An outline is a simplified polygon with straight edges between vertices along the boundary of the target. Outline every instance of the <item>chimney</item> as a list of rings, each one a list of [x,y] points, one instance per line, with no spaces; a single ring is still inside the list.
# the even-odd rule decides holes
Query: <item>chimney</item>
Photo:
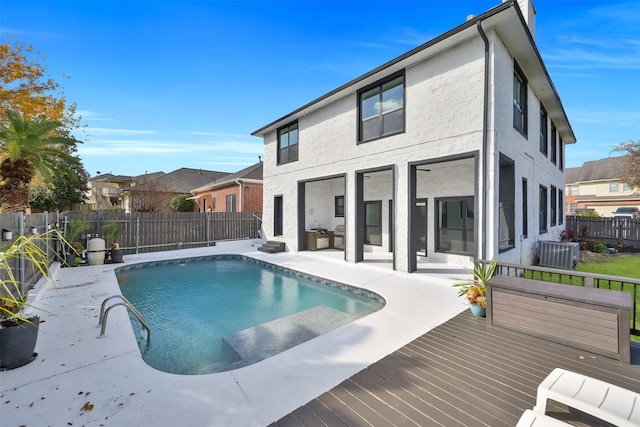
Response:
[[[536,11],[534,6],[532,0],[517,0],[517,3],[532,36],[535,40],[535,21]],[[503,0],[503,2],[510,1],[508,0]]]

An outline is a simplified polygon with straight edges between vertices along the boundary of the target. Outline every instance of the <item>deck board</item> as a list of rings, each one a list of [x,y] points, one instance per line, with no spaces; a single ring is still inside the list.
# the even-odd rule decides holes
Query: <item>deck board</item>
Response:
[[[320,425],[375,426],[514,426],[524,410],[534,408],[537,385],[557,366],[603,380],[640,393],[640,348],[632,345],[632,365],[504,328],[487,326],[483,319],[475,318],[468,312],[464,312],[382,359],[273,424],[280,427],[297,425],[311,427]],[[577,426],[589,426],[588,421],[567,410],[565,406],[550,401],[549,414]]]

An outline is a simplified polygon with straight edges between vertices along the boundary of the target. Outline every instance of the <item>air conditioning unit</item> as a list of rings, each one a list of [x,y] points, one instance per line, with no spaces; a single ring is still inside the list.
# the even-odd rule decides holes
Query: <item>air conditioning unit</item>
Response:
[[[540,257],[539,264],[540,266],[566,269],[573,269],[579,260],[580,256],[580,248],[578,242],[564,242],[542,241],[540,243]]]

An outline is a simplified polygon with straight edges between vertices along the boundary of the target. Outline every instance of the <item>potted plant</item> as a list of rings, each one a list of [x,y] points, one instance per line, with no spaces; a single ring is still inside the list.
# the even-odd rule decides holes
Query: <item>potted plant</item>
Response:
[[[25,308],[30,307],[27,303],[26,290],[22,289],[19,280],[15,277],[13,269],[18,260],[22,257],[33,265],[45,278],[50,279],[48,259],[46,253],[42,248],[42,242],[47,246],[54,230],[44,234],[38,235],[20,236],[8,247],[0,252],[0,370],[13,369],[24,365],[34,360],[36,356],[34,352],[39,326],[39,315],[25,312]]]
[[[123,250],[119,248],[119,244],[117,241],[119,237],[119,228],[116,222],[111,221],[104,224],[103,227],[103,232],[109,243],[110,251],[109,249],[110,258],[111,263],[119,263],[123,262]]]
[[[64,230],[63,254],[62,258],[64,266],[72,267],[76,265],[76,258],[82,256],[82,251],[84,250],[84,246],[80,241],[82,234],[85,230],[87,226],[87,221],[83,220],[70,220]]]
[[[486,282],[494,275],[497,268],[497,259],[493,259],[489,263],[476,261],[473,269],[465,267],[466,271],[474,276],[467,279],[453,279],[461,281],[452,285],[459,288],[458,295],[464,297],[470,305],[470,309],[473,314],[480,317],[486,316]]]

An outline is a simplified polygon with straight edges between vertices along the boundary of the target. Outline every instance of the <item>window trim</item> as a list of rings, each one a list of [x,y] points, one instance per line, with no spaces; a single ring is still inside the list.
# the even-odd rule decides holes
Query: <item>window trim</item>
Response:
[[[406,78],[405,71],[404,69],[364,87],[357,92],[357,145],[367,143],[391,136],[407,132],[406,131]],[[387,134],[383,133],[384,120],[380,120],[380,127],[378,136],[365,139],[363,139],[362,101],[362,95],[365,93],[370,91],[375,88],[380,88],[380,94],[383,94],[382,89],[383,85],[397,78],[402,76],[403,105],[402,103],[402,125],[401,129]],[[381,111],[378,116],[382,119],[384,115]]]
[[[278,128],[276,132],[276,139],[277,161],[277,165],[281,165],[293,162],[298,161],[299,157],[299,144],[300,130],[298,120],[296,120]],[[282,148],[280,147],[281,137],[281,132],[286,129],[286,133],[290,135],[293,125],[297,131],[298,137],[298,141],[294,144],[296,147],[296,154],[295,159],[291,159],[290,153],[292,145],[290,143],[287,147],[287,161],[281,161],[281,154]]]
[[[516,104],[518,100],[516,98],[513,92],[513,127],[524,136],[527,137],[528,131],[528,80],[516,61],[514,60],[514,84],[517,77],[520,80],[522,91],[521,95],[523,99],[524,106],[521,106],[522,110],[521,114],[522,116],[522,130],[517,126],[516,115],[517,110]],[[514,85],[514,92],[515,90],[515,83]]]

